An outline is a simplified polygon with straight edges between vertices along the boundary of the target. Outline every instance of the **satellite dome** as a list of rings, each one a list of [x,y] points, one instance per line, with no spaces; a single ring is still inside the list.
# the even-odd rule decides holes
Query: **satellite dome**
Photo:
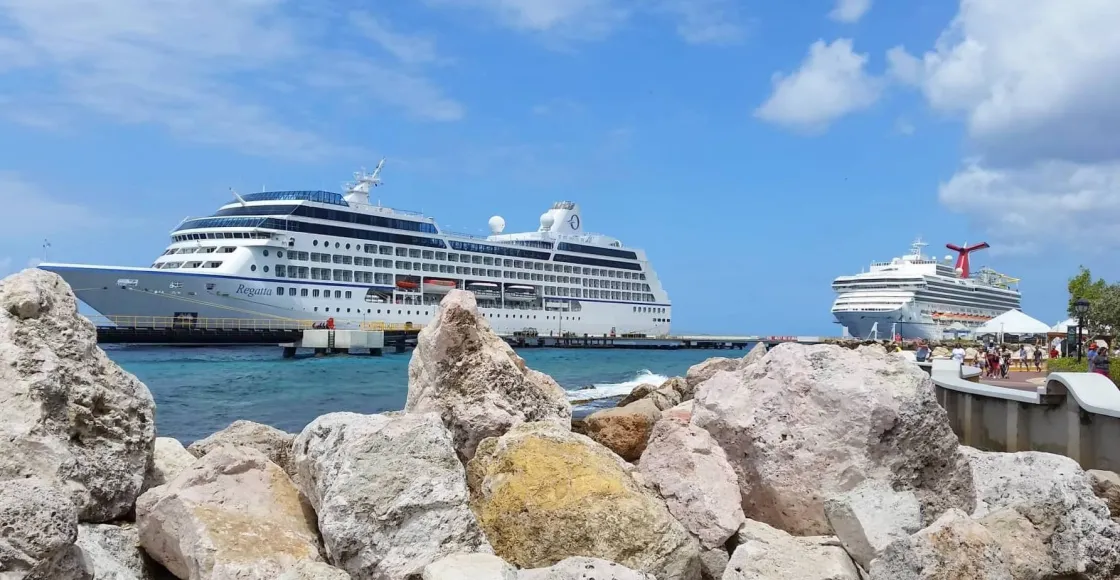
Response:
[[[949,255],[946,255],[944,258],[945,261],[948,262],[953,260],[953,256]]]
[[[555,219],[551,213],[546,213],[541,215],[540,220],[541,228],[545,230],[549,230],[554,225]]]
[[[506,224],[504,219],[500,216],[495,215],[488,220],[489,227],[492,234],[499,234],[503,231]]]

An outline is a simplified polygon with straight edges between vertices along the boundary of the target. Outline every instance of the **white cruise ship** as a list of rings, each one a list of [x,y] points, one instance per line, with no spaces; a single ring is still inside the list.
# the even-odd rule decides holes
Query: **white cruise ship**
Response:
[[[990,246],[985,243],[962,247],[947,243],[948,248],[956,252],[956,262],[952,266],[953,256],[946,256],[943,261],[922,255],[923,244],[920,239],[912,243],[912,253],[886,262],[873,262],[868,272],[836,278],[831,286],[838,295],[831,309],[836,321],[845,327],[850,335],[857,338],[889,339],[896,335],[905,338],[941,339],[949,329],[970,330],[1009,310],[1020,308],[1021,296],[1017,288],[1018,280],[984,267],[974,274],[970,270],[970,254]]]
[[[337,327],[353,327],[365,322],[423,325],[435,315],[440,299],[453,288],[471,290],[492,327],[501,334],[534,329],[539,335],[669,334],[672,314],[670,302],[643,250],[626,247],[613,237],[585,232],[578,204],[560,201],[541,216],[538,231],[504,234],[505,221],[497,215],[489,220],[491,235],[482,237],[444,232],[430,216],[370,204],[369,191],[380,183],[381,164],[372,174],[359,173],[343,194],[320,191],[278,191],[239,195],[208,217],[184,219],[172,232],[170,245],[148,268],[46,263],[38,267],[62,275],[83,302],[121,324],[121,317],[165,317],[177,319],[277,319],[321,322],[333,317]]]

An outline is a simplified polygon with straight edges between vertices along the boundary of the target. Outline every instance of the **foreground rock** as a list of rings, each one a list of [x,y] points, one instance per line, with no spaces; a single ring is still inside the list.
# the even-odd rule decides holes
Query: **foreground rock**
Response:
[[[43,480],[32,478],[0,481],[0,578],[24,578],[36,580],[82,580],[92,577],[90,571],[82,568],[75,569],[75,563],[81,561],[80,552],[74,545],[78,535],[78,512],[67,495]]]
[[[245,420],[237,420],[227,427],[191,444],[187,449],[194,457],[202,457],[214,449],[223,445],[229,445],[252,448],[264,454],[274,463],[281,467],[290,475],[294,475],[291,465],[290,451],[295,435],[270,426]]]
[[[1010,571],[1003,561],[1000,548],[995,538],[981,523],[971,519],[963,512],[954,508],[949,510],[930,526],[909,537],[894,542],[870,565],[869,575],[871,580],[928,580],[932,579],[1013,580]]]
[[[474,554],[457,554],[445,557],[425,566],[420,580],[517,580],[517,571],[502,559],[492,554],[476,553]]]
[[[292,449],[299,487],[310,500],[318,515],[319,527],[330,561],[357,579],[411,580],[433,561],[455,553],[492,551],[470,509],[464,469],[455,452],[451,436],[436,413],[408,414],[392,417],[334,412],[317,418],[298,435]]]
[[[614,452],[627,461],[635,461],[639,459],[646,447],[654,426],[662,414],[651,399],[645,398],[625,406],[599,410],[586,417],[584,421],[587,436]]]
[[[485,439],[468,465],[468,479],[472,494],[472,505],[498,556],[522,568],[546,567],[573,556],[599,557],[665,579],[695,579],[699,577],[698,544],[670,514],[663,503],[631,478],[629,466],[607,449],[586,438],[549,423],[530,423],[517,426],[501,438]]]
[[[298,563],[280,576],[277,580],[351,580],[351,576],[344,571],[321,562],[304,560]]]
[[[632,403],[642,400],[648,400],[659,410],[663,411],[679,404],[684,400],[684,393],[691,393],[683,379],[676,377],[666,381],[660,386],[655,386],[648,384],[642,384],[634,388],[629,395],[620,400],[616,407],[624,407]]]
[[[138,529],[133,525],[89,524],[79,524],[77,544],[90,567],[94,580],[173,580],[173,576],[152,561],[141,550]]]
[[[724,452],[707,432],[697,427],[670,420],[657,422],[648,445],[641,457],[639,467],[645,481],[655,487],[664,499],[671,514],[699,539],[702,547],[709,549],[720,547],[739,530],[745,519],[741,506],[737,477]]]
[[[825,512],[832,529],[845,549],[862,568],[868,569],[872,560],[894,541],[907,537],[922,528],[920,505],[915,494],[911,491],[895,492],[886,481],[868,480],[856,488],[828,499],[825,503]]]
[[[821,536],[813,537],[795,537],[761,522],[747,520],[738,533],[738,544],[725,569],[723,580],[860,580],[860,574],[856,566],[834,538]]]
[[[659,386],[649,383],[642,383],[632,389],[630,393],[621,399],[616,406],[621,407],[645,398],[651,393],[657,390]]]
[[[1075,461],[1067,457],[1040,452],[990,453],[964,447],[974,474],[977,501],[972,516],[987,519],[989,515],[1008,508],[1022,515],[1031,527],[1012,536],[1037,538],[1032,549],[1049,557],[1048,573],[1055,577],[1104,579],[1120,577],[1120,525],[1111,520],[1107,505],[1094,495],[1088,477]],[[1021,540],[1011,537],[1013,543],[1023,544]]]
[[[738,358],[714,357],[698,363],[690,367],[686,374],[686,381],[689,388],[694,394],[702,382],[703,383],[712,377],[716,374],[722,371],[737,371],[740,367],[742,363],[742,359]]]
[[[1105,502],[1109,509],[1111,517],[1116,518],[1120,517],[1120,474],[1111,471],[1095,470],[1089,470],[1085,472],[1089,479],[1094,494]]]
[[[718,373],[703,383],[696,397],[691,423],[708,430],[726,452],[738,475],[745,515],[797,535],[823,535],[831,531],[823,507],[824,499],[849,490],[864,479],[879,479],[900,490],[913,490],[921,503],[923,518],[932,519],[951,507],[970,508],[975,500],[971,472],[943,410],[936,401],[931,380],[916,364],[886,354],[882,348],[845,349],[834,345],[807,346],[786,343],[771,349],[765,357],[736,373]]]
[[[152,452],[154,437],[154,403],[147,387],[110,360],[97,346],[95,326],[77,313],[76,298],[60,276],[37,269],[29,269],[0,281],[0,408],[0,480],[33,477],[60,482],[74,500],[81,521],[100,522],[120,518],[128,514],[141,489]]]
[[[178,577],[187,580],[226,578],[272,580],[303,560],[320,560],[314,516],[300,501],[299,493],[283,470],[258,451],[242,447],[225,446],[212,451],[166,485],[146,491],[137,502],[136,513],[141,545],[147,553]]]
[[[652,574],[641,573],[612,562],[595,558],[581,557],[570,557],[548,568],[529,569],[520,571],[517,580],[657,580]]]
[[[523,359],[490,329],[488,322],[479,314],[474,293],[453,289],[441,302],[438,316],[420,332],[409,366],[409,384],[405,410],[412,413],[437,412],[452,434],[456,449],[463,460],[469,460],[482,438],[500,436],[517,424],[536,421],[553,421],[566,428],[570,425],[572,410],[564,391],[551,377],[527,367]]]
[[[147,471],[142,489],[145,491],[153,487],[166,484],[181,472],[194,463],[196,457],[186,450],[177,439],[158,436],[155,440],[152,462]]]

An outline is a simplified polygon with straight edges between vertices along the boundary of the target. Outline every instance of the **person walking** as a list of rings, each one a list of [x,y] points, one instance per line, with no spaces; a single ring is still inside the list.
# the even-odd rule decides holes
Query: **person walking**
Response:
[[[1041,372],[1042,348],[1035,348],[1033,360],[1034,360],[1034,365],[1036,369],[1036,372]]]
[[[1097,355],[1090,360],[1090,372],[1101,374],[1111,379],[1110,372],[1110,357],[1107,349],[1098,349]]]
[[[1018,362],[1021,369],[1026,370],[1029,368],[1029,362],[1026,347],[1026,345],[1020,345],[1018,353]]]
[[[1011,360],[1011,353],[1005,344],[1000,357],[1000,372],[1001,378],[1005,379],[1008,378],[1008,374]]]
[[[930,350],[928,346],[923,342],[919,342],[916,351],[915,355],[917,362],[925,362],[929,359],[930,355]]]
[[[963,364],[965,355],[965,350],[959,343],[951,350],[951,358],[959,364]]]

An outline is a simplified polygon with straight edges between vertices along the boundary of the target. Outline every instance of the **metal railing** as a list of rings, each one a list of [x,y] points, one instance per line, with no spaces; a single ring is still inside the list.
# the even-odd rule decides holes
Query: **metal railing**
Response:
[[[419,331],[422,327],[422,325],[410,323],[390,323],[375,321],[368,321],[360,323],[359,328],[366,331]]]
[[[203,318],[164,316],[107,316],[96,315],[87,317],[98,327],[105,327],[168,329],[231,330],[300,330],[312,328],[314,321],[276,318]]]

